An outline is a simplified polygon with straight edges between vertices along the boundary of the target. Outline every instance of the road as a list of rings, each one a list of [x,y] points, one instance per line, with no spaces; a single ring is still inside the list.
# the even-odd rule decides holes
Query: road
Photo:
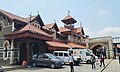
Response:
[[[37,67],[26,68],[22,68],[16,67],[16,66],[12,68],[11,66],[11,69],[9,65],[9,67],[2,66],[3,68],[4,70],[5,68],[5,72],[70,72],[70,68],[69,65],[65,65],[61,68],[51,69],[52,68],[40,67],[41,66]],[[102,72],[100,71],[104,69],[104,67],[99,67],[99,65],[97,65],[95,69],[93,69],[91,68],[91,64],[81,64],[78,66],[74,66],[75,72]],[[108,68],[107,63],[108,65],[111,61],[111,59],[107,59],[106,61],[105,59],[105,63]],[[105,71],[104,70],[104,72],[105,72]],[[107,70],[107,72],[108,72],[108,71]]]

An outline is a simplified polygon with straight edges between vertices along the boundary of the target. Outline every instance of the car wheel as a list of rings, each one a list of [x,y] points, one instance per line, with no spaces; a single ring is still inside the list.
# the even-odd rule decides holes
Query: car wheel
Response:
[[[53,63],[52,62],[50,66],[53,70],[55,68],[55,64]]]
[[[36,67],[37,65],[34,61],[32,64],[33,67]]]
[[[87,64],[90,64],[92,62],[89,60],[88,59]]]

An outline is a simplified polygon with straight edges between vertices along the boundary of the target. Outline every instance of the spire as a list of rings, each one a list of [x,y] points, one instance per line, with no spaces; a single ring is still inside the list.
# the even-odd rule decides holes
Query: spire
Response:
[[[68,10],[68,15],[70,15],[70,10]]]
[[[80,27],[82,27],[82,23],[80,21]]]
[[[37,9],[37,13],[39,16],[39,11]]]
[[[30,18],[29,22],[31,22],[32,12],[31,12],[29,16],[30,16]]]
[[[54,18],[54,23],[56,23],[56,20]]]

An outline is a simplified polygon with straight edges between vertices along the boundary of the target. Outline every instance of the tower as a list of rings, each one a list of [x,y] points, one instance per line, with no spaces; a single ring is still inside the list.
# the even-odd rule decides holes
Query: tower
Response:
[[[64,24],[64,27],[72,30],[73,28],[74,30],[74,23],[78,22],[73,18],[73,17],[69,15],[70,11],[68,11],[68,15],[61,20]]]

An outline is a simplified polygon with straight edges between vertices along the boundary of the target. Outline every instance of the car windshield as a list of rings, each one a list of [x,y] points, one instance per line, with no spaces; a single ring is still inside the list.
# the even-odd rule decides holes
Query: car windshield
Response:
[[[51,54],[48,54],[48,57],[51,58],[57,58],[57,57]]]

